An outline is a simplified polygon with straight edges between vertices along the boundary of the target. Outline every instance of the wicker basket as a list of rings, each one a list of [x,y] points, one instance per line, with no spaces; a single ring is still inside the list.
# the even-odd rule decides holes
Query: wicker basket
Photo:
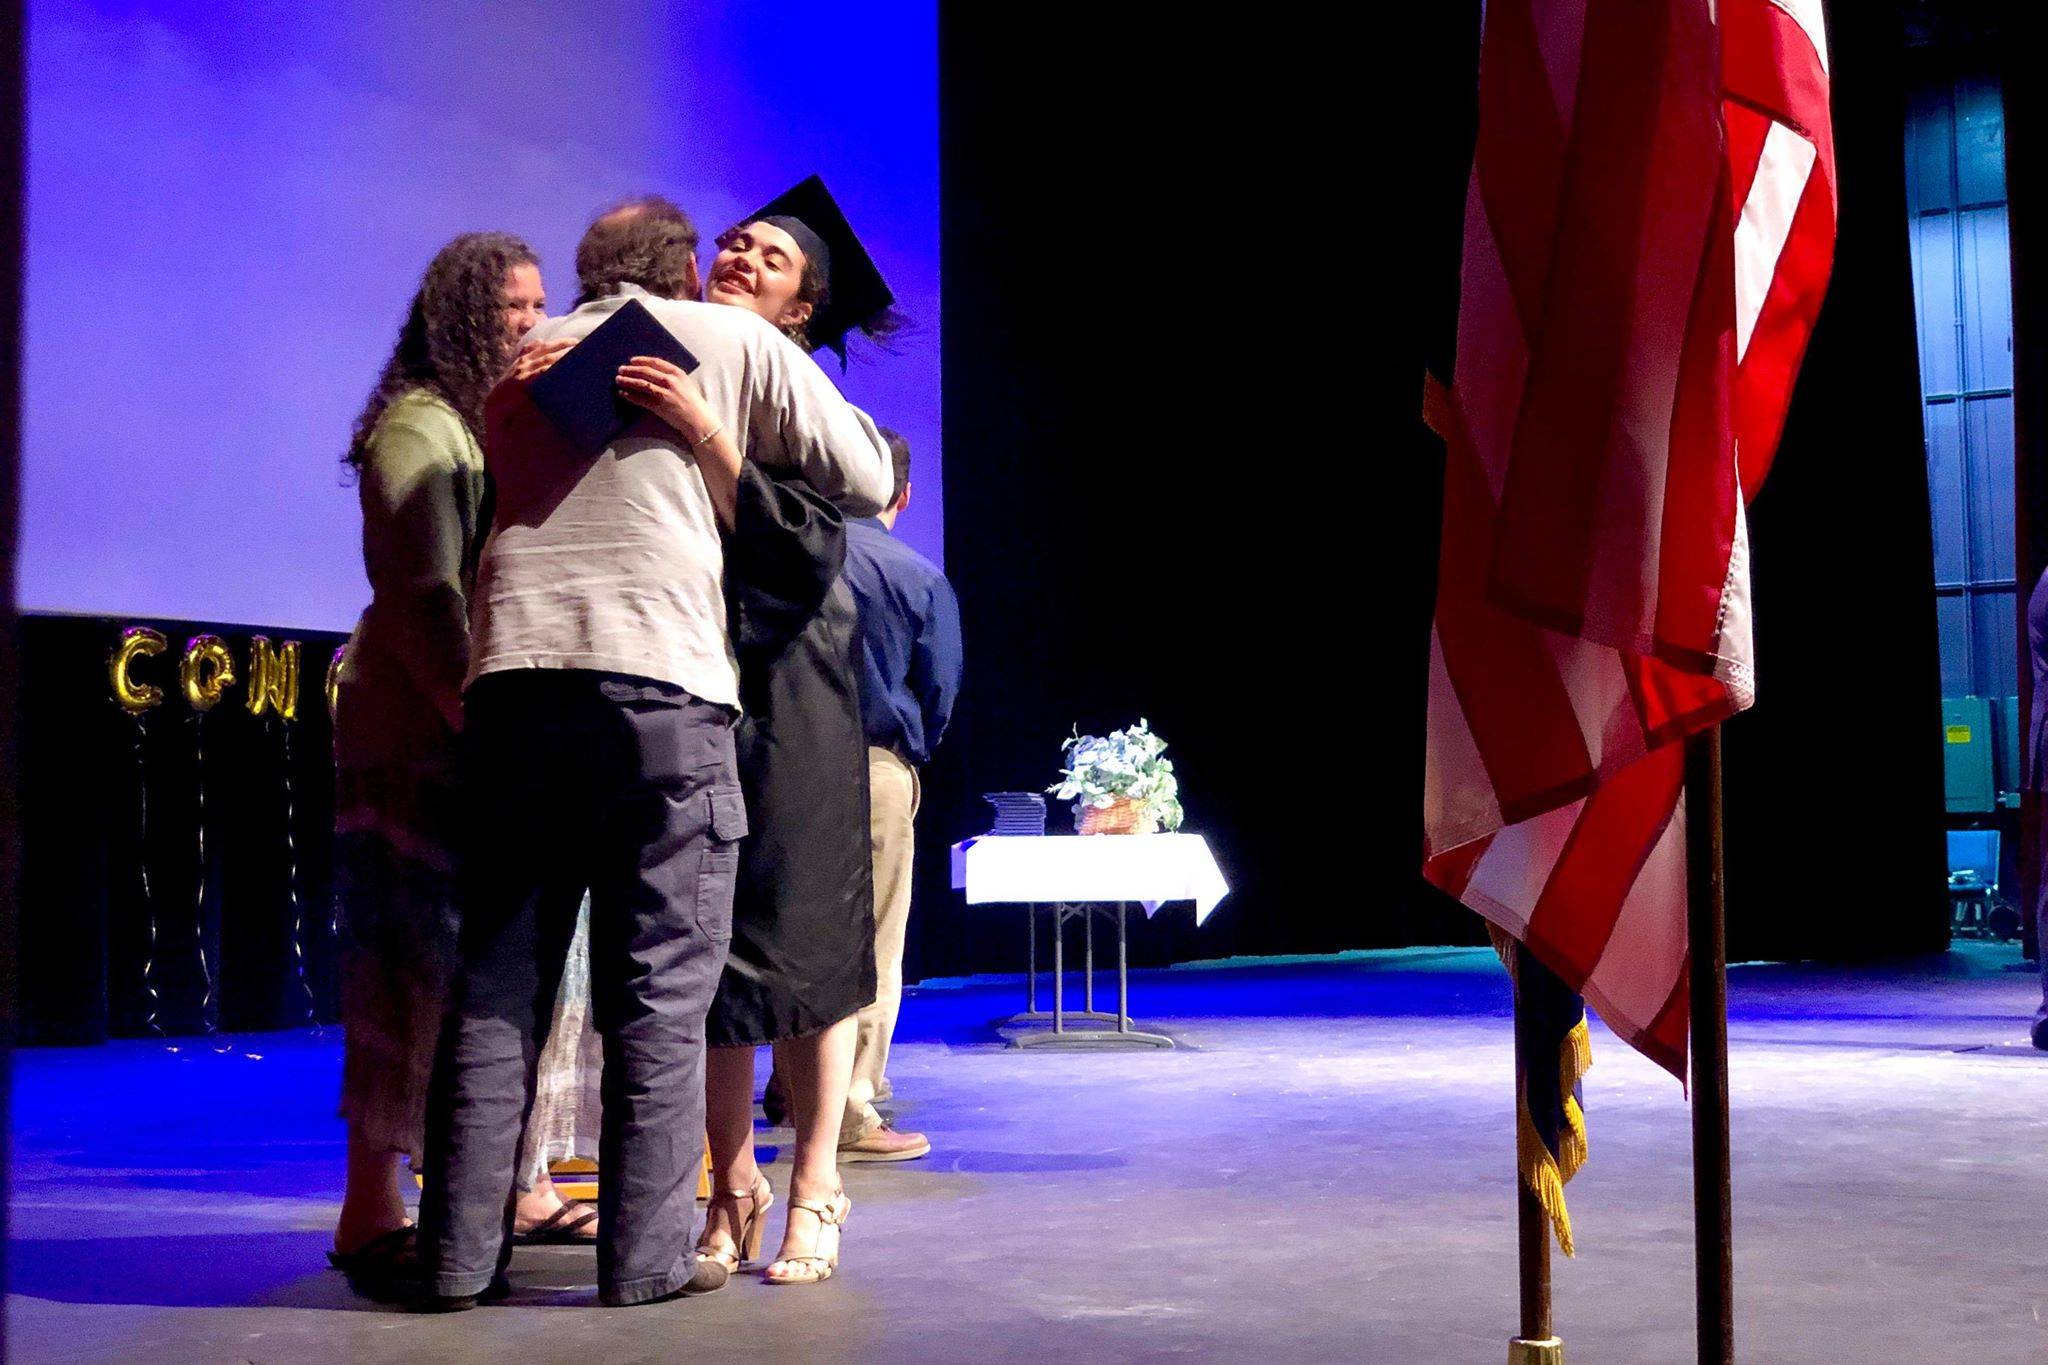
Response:
[[[1078,801],[1074,807],[1076,831],[1082,835],[1113,834],[1150,834],[1158,832],[1158,816],[1137,801],[1127,798],[1118,798],[1106,807],[1096,807]]]

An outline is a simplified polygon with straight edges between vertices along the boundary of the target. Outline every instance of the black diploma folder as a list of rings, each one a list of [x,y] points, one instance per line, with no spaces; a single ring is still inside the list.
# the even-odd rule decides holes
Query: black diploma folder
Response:
[[[607,446],[627,427],[648,413],[617,395],[617,370],[637,355],[665,358],[688,373],[698,368],[699,360],[637,300],[629,299],[611,317],[582,339],[529,385],[529,394],[543,415],[579,450],[592,456]]]

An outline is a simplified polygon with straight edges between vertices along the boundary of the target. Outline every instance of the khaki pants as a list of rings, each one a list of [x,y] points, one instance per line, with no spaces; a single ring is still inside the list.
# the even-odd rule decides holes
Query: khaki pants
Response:
[[[877,1000],[859,1013],[854,1067],[841,1141],[853,1141],[881,1121],[873,1103],[891,1094],[885,1070],[902,994],[904,950],[912,890],[913,825],[921,794],[917,770],[892,750],[870,746],[871,850],[875,899]]]

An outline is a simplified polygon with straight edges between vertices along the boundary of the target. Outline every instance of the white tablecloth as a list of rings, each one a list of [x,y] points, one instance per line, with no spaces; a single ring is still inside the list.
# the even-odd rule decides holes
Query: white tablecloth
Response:
[[[955,845],[952,850],[952,886],[965,891],[968,903],[1063,902],[1138,902],[1150,916],[1163,902],[1193,900],[1199,926],[1230,890],[1203,836],[1191,834],[1147,835],[1049,835],[1040,837],[984,836]]]

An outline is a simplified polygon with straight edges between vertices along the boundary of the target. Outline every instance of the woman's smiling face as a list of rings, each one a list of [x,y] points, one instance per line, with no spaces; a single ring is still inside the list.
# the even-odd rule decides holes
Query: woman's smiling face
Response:
[[[720,237],[704,295],[706,301],[748,308],[778,327],[796,326],[809,319],[812,305],[799,299],[806,262],[802,250],[788,233],[770,223],[757,221],[732,230]]]

